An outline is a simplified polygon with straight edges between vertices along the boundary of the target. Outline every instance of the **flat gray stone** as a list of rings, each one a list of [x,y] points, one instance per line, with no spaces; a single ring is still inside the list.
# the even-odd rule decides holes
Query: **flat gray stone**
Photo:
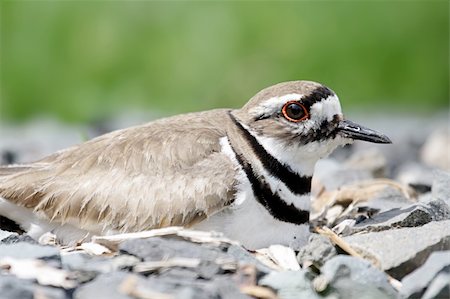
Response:
[[[259,285],[265,286],[269,287],[273,289],[277,292],[277,296],[282,299],[291,299],[306,298],[311,299],[330,298],[328,297],[323,297],[316,293],[312,287],[312,275],[308,272],[304,270],[296,271],[273,272],[265,276],[259,281]]]
[[[0,257],[9,257],[21,259],[44,259],[48,260],[51,259],[55,259],[59,260],[60,256],[59,255],[59,250],[55,247],[49,246],[45,246],[20,242],[21,243],[5,244],[0,244]]]
[[[380,231],[393,228],[410,227],[416,227],[424,225],[433,221],[450,220],[450,208],[443,200],[433,200],[427,203],[419,203],[400,209],[393,209],[377,214],[371,218],[369,218],[353,226],[352,231],[354,233],[362,231]]]
[[[349,236],[344,238],[351,246],[358,250],[369,259],[373,259],[380,264],[380,268],[384,270],[388,270],[390,275],[398,279],[400,279],[422,265],[428,257],[433,251],[450,249],[450,220],[431,222],[420,227],[404,228],[383,231]]]
[[[450,251],[438,251],[432,253],[423,265],[408,275],[403,278],[400,292],[403,297],[422,297],[426,291],[435,294],[440,294],[442,290],[445,291],[445,286],[447,286],[447,297],[449,296],[448,292],[450,287],[450,279],[446,281],[446,285],[440,283],[440,280],[450,275]],[[436,279],[434,289],[427,290],[434,285],[432,285]],[[441,297],[445,298],[443,293]]]
[[[154,237],[156,238],[140,239],[126,241],[118,247],[122,251],[141,258],[146,261],[158,261],[174,257],[198,258],[204,261],[214,261],[218,258],[224,258],[228,256],[220,247],[208,244],[199,244],[183,240],[172,238],[164,238]]]
[[[376,194],[374,197],[367,201],[363,201],[356,204],[355,208],[361,209],[365,209],[376,210],[380,213],[396,208],[403,208],[412,204],[411,200],[407,199],[403,193],[403,192],[396,188],[390,186],[386,186],[383,190]]]
[[[337,254],[336,250],[334,246],[329,239],[325,237],[318,234],[311,234],[308,241],[307,245],[301,248],[297,256],[297,258],[301,266],[306,262],[310,262],[318,268],[320,268],[325,262],[333,257]]]
[[[337,298],[353,298],[357,299],[364,298],[397,298],[397,293],[388,281],[387,275],[373,266],[369,262],[359,258],[345,255],[338,255],[327,261],[321,269],[320,279],[329,285],[325,292],[335,294]]]

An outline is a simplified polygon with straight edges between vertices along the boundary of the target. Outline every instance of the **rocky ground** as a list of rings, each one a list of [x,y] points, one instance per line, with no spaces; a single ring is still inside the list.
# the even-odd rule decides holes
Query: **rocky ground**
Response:
[[[387,146],[359,143],[339,150],[330,158],[319,163],[313,181],[313,233],[307,245],[298,251],[278,245],[252,252],[217,233],[199,232],[174,227],[135,234],[101,237],[69,247],[55,245],[51,233],[37,242],[23,234],[7,231],[8,223],[0,222],[0,298],[142,298],[427,298],[450,298],[450,139],[447,115],[417,123],[414,119],[397,120],[396,124],[369,120],[364,123],[387,133],[395,144]],[[78,141],[77,129],[46,125],[46,132],[36,133],[43,128],[36,124],[31,128],[0,128],[0,151],[4,163],[29,160]],[[29,136],[19,140],[17,136]]]

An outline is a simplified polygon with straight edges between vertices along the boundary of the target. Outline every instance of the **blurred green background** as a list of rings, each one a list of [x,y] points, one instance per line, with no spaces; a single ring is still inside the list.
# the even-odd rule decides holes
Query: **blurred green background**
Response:
[[[91,122],[112,117],[129,110],[146,109],[167,115],[181,112],[223,107],[239,107],[260,89],[282,81],[304,79],[322,82],[337,92],[345,109],[357,109],[380,112],[405,111],[413,113],[430,113],[449,108],[449,1],[381,1],[233,2],[73,1],[1,1],[1,51],[0,72],[1,94],[0,115],[3,121],[22,121],[41,116],[51,116],[67,122]]]

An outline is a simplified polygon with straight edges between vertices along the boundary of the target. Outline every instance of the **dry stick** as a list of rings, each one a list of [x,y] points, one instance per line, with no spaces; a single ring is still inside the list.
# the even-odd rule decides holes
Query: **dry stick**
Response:
[[[241,294],[242,293],[248,295],[255,298],[266,299],[276,299],[280,298],[275,294],[275,292],[268,288],[267,287],[259,286],[253,285],[255,286],[244,286],[240,287]]]
[[[340,237],[330,229],[326,227],[316,227],[315,229],[317,233],[326,237],[329,238],[332,243],[338,246],[347,253],[352,256],[360,258],[366,260],[363,256],[353,249],[350,244]],[[399,291],[402,285],[401,282],[386,273],[388,280],[393,287],[398,291]],[[378,268],[376,264],[372,261],[369,260],[369,262]]]

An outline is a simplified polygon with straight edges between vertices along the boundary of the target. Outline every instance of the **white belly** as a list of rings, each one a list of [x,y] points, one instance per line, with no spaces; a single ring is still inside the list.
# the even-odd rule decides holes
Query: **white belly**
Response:
[[[306,244],[310,233],[309,228],[309,224],[298,225],[291,223],[280,221],[273,217],[262,205],[257,202],[251,193],[251,196],[247,196],[246,200],[238,205],[231,206],[215,214],[193,227],[201,230],[223,232],[227,238],[239,241],[242,245],[249,249],[255,249],[264,248],[274,244],[279,244],[291,247],[295,250]]]

